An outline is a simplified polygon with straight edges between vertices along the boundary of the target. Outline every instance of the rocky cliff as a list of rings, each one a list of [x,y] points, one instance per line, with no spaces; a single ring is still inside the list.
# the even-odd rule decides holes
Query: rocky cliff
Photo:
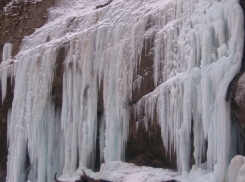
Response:
[[[161,130],[156,113],[151,122],[147,121],[143,112],[141,116],[135,116],[134,111],[135,103],[145,95],[153,91],[157,87],[154,85],[153,66],[153,56],[152,43],[155,37],[154,32],[144,43],[143,49],[140,58],[137,73],[133,75],[133,83],[140,86],[132,86],[133,91],[131,99],[128,104],[131,109],[129,128],[129,136],[126,148],[126,152],[125,161],[134,163],[138,165],[143,165],[155,167],[159,167],[177,169],[176,154],[173,149],[167,152],[163,145],[161,134]],[[32,34],[35,30],[35,28],[41,27],[47,20],[48,8],[53,5],[54,0],[44,0],[40,2],[24,2],[14,3],[10,6],[6,6],[4,11],[1,11],[0,20],[1,21],[0,28],[0,42],[0,61],[2,58],[2,51],[4,43],[9,42],[13,44],[13,57],[17,54],[23,38],[28,35]],[[226,100],[231,100],[231,112],[233,120],[243,127],[245,126],[245,94],[244,90],[245,86],[245,80],[244,76],[245,66],[244,60],[240,72],[230,85],[230,89]],[[1,172],[0,181],[4,181],[6,174],[7,148],[7,113],[12,104],[13,96],[14,81],[9,78],[7,85],[7,95],[5,100],[0,107],[1,114],[0,115],[0,137],[1,141],[0,152],[0,170]],[[52,99],[55,104],[55,109],[60,110],[62,106],[62,92],[63,84],[64,62],[66,56],[69,48],[67,44],[61,44],[56,53],[56,58],[54,76],[52,83]],[[98,92],[98,97],[97,116],[99,119],[104,111],[103,90],[103,83],[102,83]],[[95,169],[98,169],[100,164],[100,158],[97,156]],[[98,135],[97,142],[97,153],[99,153],[99,149]],[[9,2],[4,0],[0,7],[5,5]],[[190,163],[193,164],[193,157],[191,157]],[[240,1],[243,8],[244,6],[244,2]],[[153,26],[150,21],[149,22],[149,27]],[[193,142],[193,135],[192,137],[192,144]]]

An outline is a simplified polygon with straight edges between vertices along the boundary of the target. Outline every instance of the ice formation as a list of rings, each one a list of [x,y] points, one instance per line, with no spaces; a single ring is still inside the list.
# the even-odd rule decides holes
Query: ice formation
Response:
[[[230,134],[231,127],[229,103],[225,100],[228,86],[231,81],[240,70],[243,46],[243,12],[237,0],[163,0],[151,0],[147,1],[137,0],[115,0],[109,5],[96,11],[94,7],[104,1],[92,1],[62,0],[50,10],[48,23],[23,40],[20,51],[12,64],[8,61],[11,57],[9,53],[11,48],[9,44],[5,45],[3,55],[5,56],[1,65],[2,98],[5,98],[7,76],[12,76],[15,82],[13,106],[8,114],[8,140],[9,146],[7,182],[21,182],[25,181],[52,182],[55,171],[59,175],[72,176],[81,167],[93,168],[95,157],[95,147],[97,135],[97,126],[100,125],[100,139],[101,161],[103,157],[106,166],[113,161],[124,160],[124,152],[129,128],[130,107],[129,102],[132,96],[133,85],[141,85],[133,81],[133,76],[136,72],[145,40],[150,37],[155,41],[152,47],[154,54],[154,78],[156,89],[138,101],[134,107],[136,114],[146,113],[147,117],[152,118],[156,109],[162,132],[162,139],[165,147],[170,151],[174,149],[177,154],[178,170],[184,174],[190,171],[189,161],[191,145],[191,131],[193,122],[194,144],[194,155],[196,166],[206,166],[200,163],[203,156],[207,154],[207,170],[213,171],[214,178],[221,182],[227,178],[228,165],[230,160]],[[51,96],[51,91],[57,52],[63,46],[66,51],[63,79],[63,96],[62,109],[56,109]],[[103,87],[104,112],[101,119],[97,119],[98,90]],[[26,171],[25,166],[27,155],[31,167]]]
[[[238,155],[234,157],[231,161],[229,168],[229,181],[237,182],[241,182],[245,180],[245,164],[244,166],[245,158],[242,156]]]

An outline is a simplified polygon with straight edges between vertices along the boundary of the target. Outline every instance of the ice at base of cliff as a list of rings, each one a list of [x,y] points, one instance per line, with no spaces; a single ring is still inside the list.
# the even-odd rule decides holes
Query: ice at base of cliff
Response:
[[[158,182],[165,181],[173,179],[177,181],[184,182],[218,182],[213,173],[207,170],[193,166],[189,174],[185,172],[181,175],[178,173],[170,170],[158,168],[146,167],[145,166],[141,167],[129,163],[125,163],[120,161],[113,161],[115,162],[110,162],[106,165],[102,164],[99,172],[94,172],[88,169],[84,168],[79,168],[73,177],[60,176],[58,179],[62,181],[74,181],[78,179],[83,173],[83,169],[86,174],[92,178],[97,179],[101,179],[116,182]],[[203,164],[204,166],[207,164]]]

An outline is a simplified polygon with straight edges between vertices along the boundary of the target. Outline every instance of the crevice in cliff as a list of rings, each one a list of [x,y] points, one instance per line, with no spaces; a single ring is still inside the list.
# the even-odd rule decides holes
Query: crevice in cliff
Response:
[[[64,46],[60,46],[62,47],[58,48],[57,53],[55,64],[54,76],[52,84],[52,93],[53,102],[55,103],[55,107],[57,108],[61,108],[62,106],[62,96],[63,82],[64,64],[65,59],[66,55],[66,47]]]
[[[0,177],[0,181],[4,181],[6,177],[7,171],[7,157],[8,153],[7,138],[7,117],[9,109],[12,107],[13,98],[14,94],[13,95],[14,89],[14,81],[9,78],[7,80],[7,88],[6,97],[3,103],[1,97],[0,99],[0,103],[2,103],[0,106],[0,147],[0,172],[1,170]],[[0,88],[0,95],[2,95],[2,91]]]
[[[148,120],[143,112],[140,117],[135,116],[132,112],[129,123],[129,136],[125,153],[125,161],[128,162],[133,163],[139,166],[147,166],[159,168],[165,168],[177,170],[176,154],[173,148],[172,148],[167,151],[164,146],[161,136],[161,129],[158,123],[156,110],[152,121]]]

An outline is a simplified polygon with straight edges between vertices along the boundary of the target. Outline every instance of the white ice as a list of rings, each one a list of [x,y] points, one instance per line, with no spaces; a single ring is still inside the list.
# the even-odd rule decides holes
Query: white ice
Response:
[[[153,92],[145,96],[134,106],[136,114],[140,115],[143,110],[147,118],[153,118],[155,107],[157,107],[157,113],[162,132],[162,139],[165,147],[170,153],[172,149],[176,151],[179,175],[178,179],[184,181],[216,181],[223,182],[227,177],[228,166],[230,162],[231,138],[230,104],[225,100],[228,85],[240,69],[243,46],[243,11],[236,0],[211,1],[207,0],[151,0],[147,1],[137,0],[115,0],[109,5],[96,11],[95,6],[106,1],[66,0],[61,0],[50,9],[48,21],[44,26],[38,29],[31,35],[22,39],[21,50],[10,65],[9,48],[4,49],[5,58],[0,67],[2,88],[4,100],[6,90],[7,76],[12,76],[15,82],[13,106],[8,114],[8,138],[9,146],[7,182],[21,182],[26,181],[51,182],[55,172],[67,179],[77,175],[81,169],[94,168],[97,131],[97,126],[100,126],[100,155],[105,164],[105,171],[102,176],[115,179],[119,181],[155,181],[169,179],[170,174],[160,169],[137,167],[120,162],[112,162],[125,159],[124,153],[128,135],[130,111],[131,107],[129,103],[132,96],[132,90],[136,89],[142,82],[141,78],[135,81],[133,77],[136,73],[145,40],[150,37],[154,39],[152,47],[154,54],[154,80],[156,88]],[[63,95],[62,110],[56,109],[51,96],[56,57],[58,50],[63,47],[66,51],[64,64],[63,85]],[[98,91],[103,83],[104,114],[99,122],[97,116]],[[192,120],[193,122],[195,167],[190,167]],[[25,171],[25,165],[28,154],[30,161],[30,170],[28,176]],[[202,157],[207,155],[207,164],[202,164]],[[166,176],[159,175],[160,172],[166,174]]]

